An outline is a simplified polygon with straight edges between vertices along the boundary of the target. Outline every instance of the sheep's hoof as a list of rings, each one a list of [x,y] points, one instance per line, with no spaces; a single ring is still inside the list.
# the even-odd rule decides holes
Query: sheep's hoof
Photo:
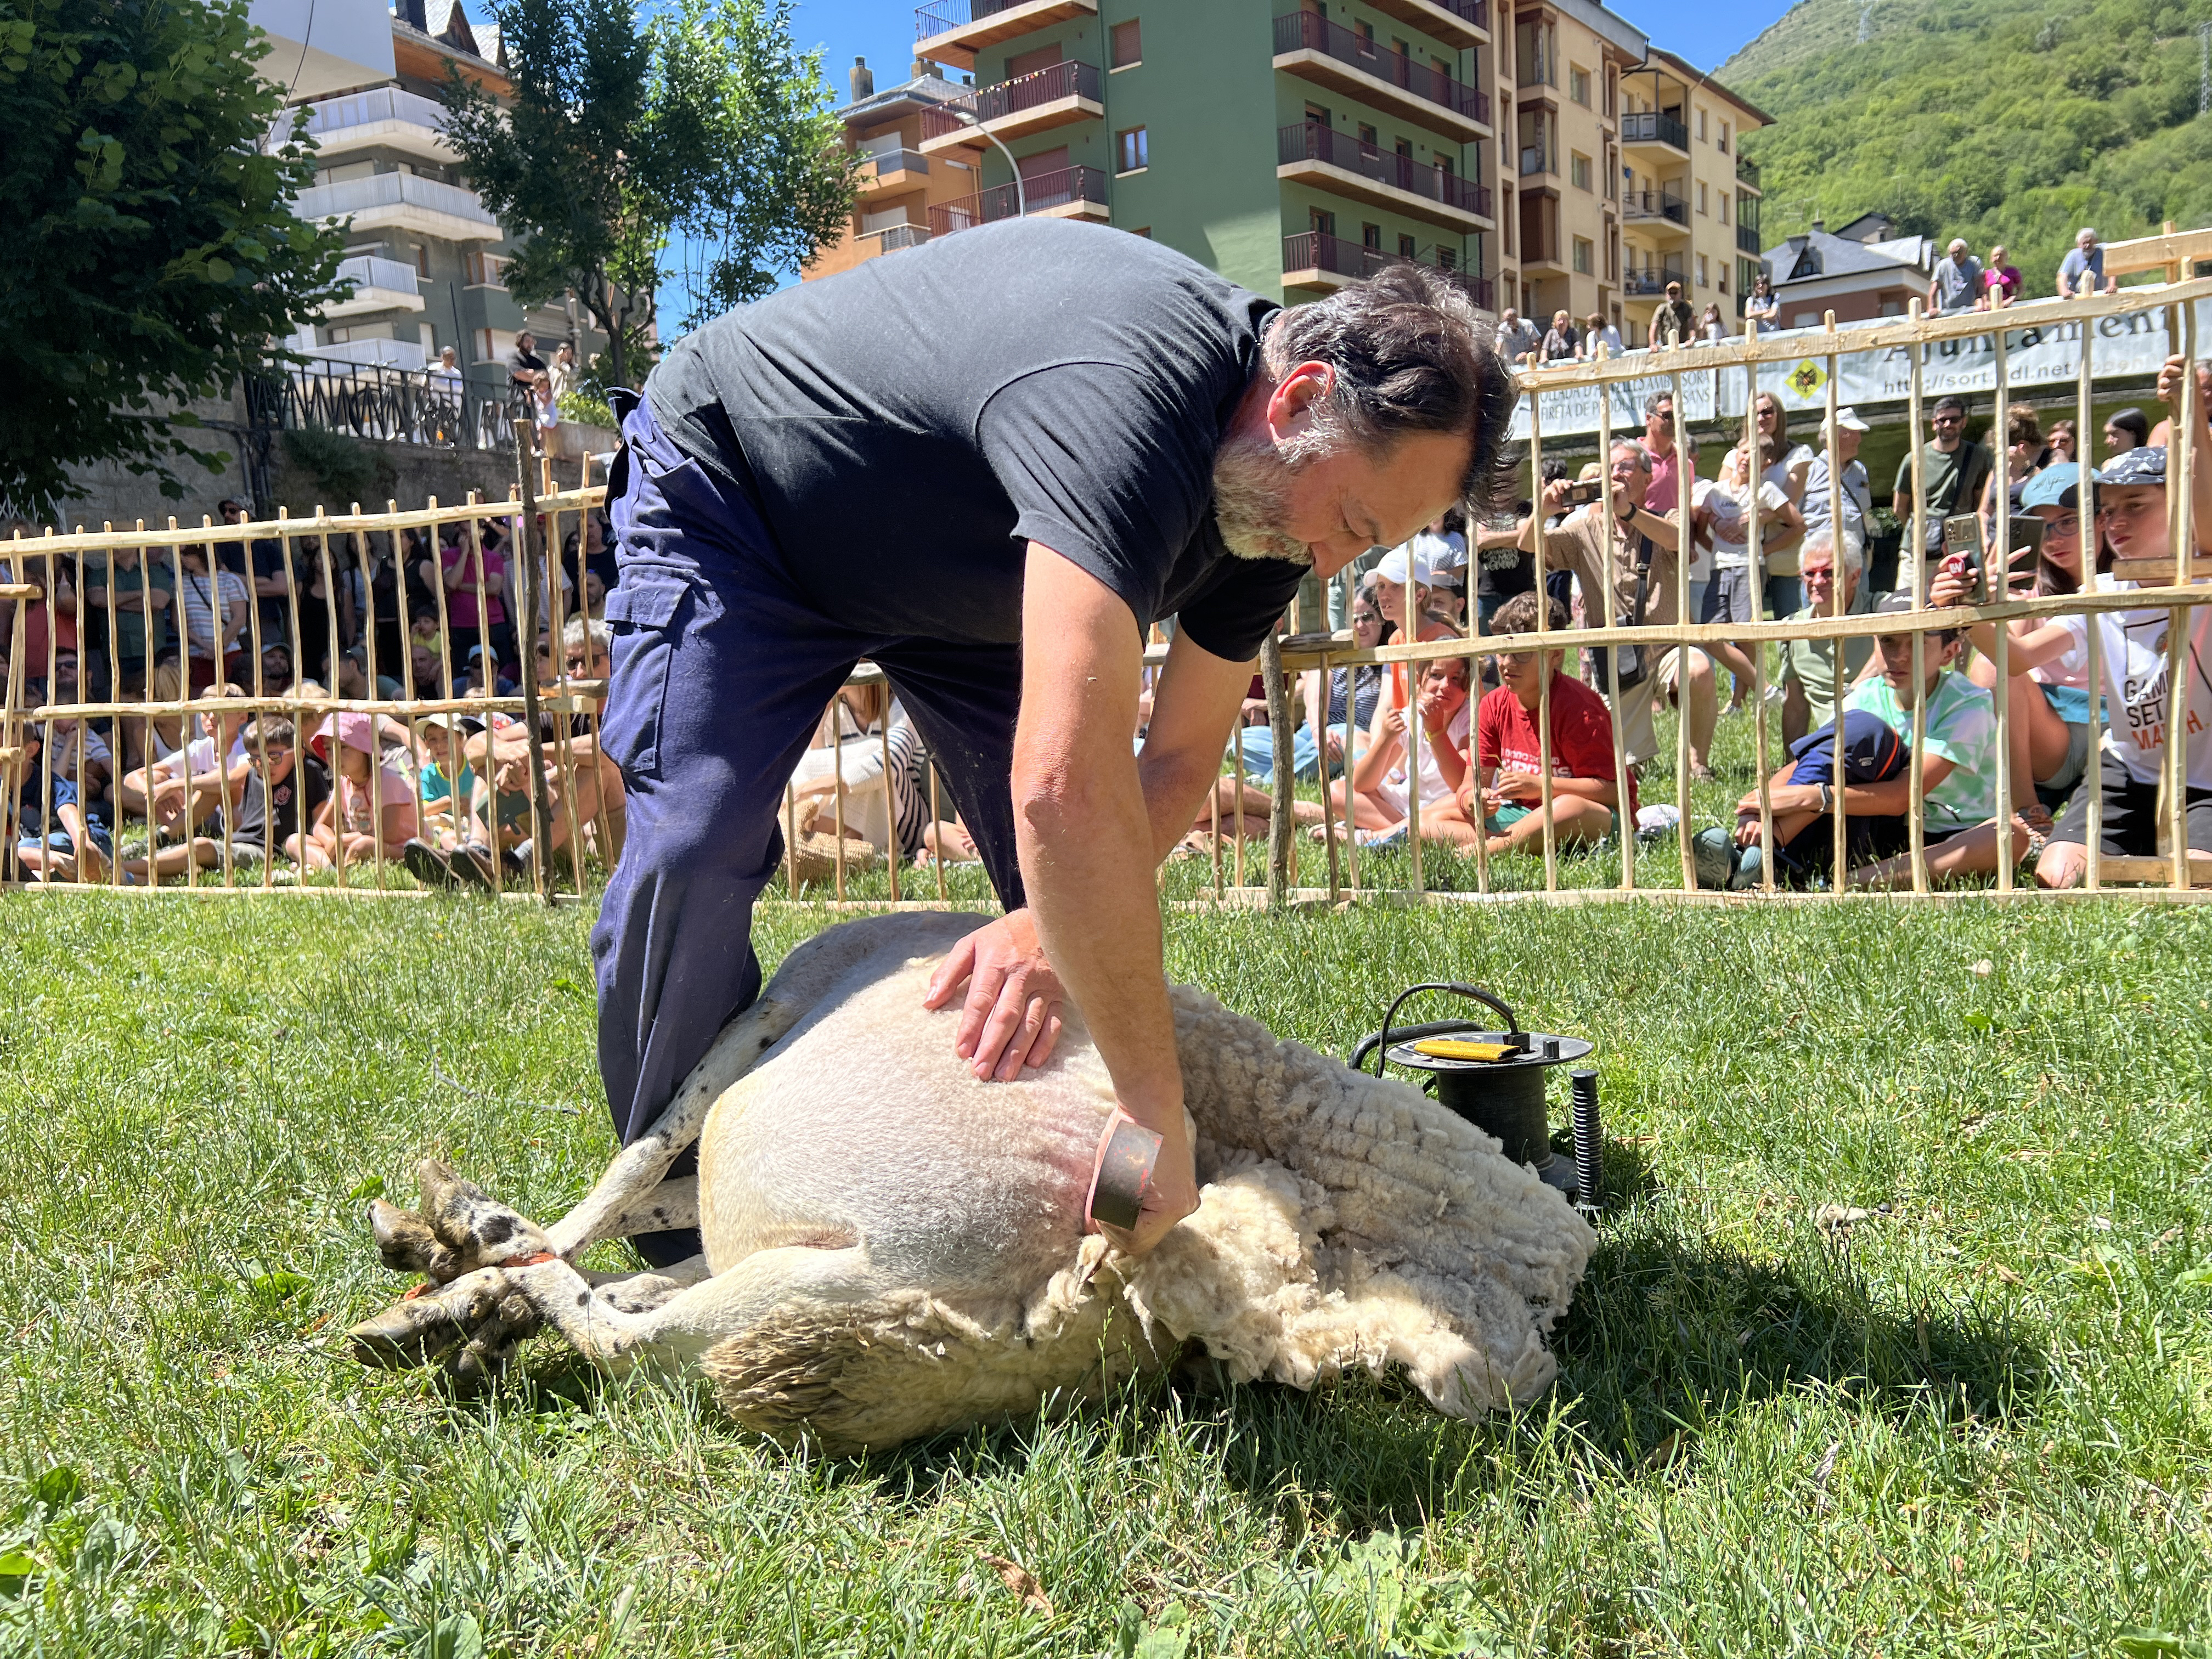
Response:
[[[514,1258],[547,1253],[550,1242],[540,1229],[508,1206],[492,1199],[436,1160],[424,1160],[418,1171],[422,1196],[422,1214],[434,1237],[461,1262],[471,1267],[493,1266]]]
[[[351,1352],[360,1363],[386,1369],[410,1369],[442,1361],[456,1382],[466,1389],[487,1382],[543,1322],[530,1302],[497,1269],[480,1269],[445,1286],[408,1297],[349,1331]]]
[[[434,1284],[447,1284],[469,1269],[456,1252],[440,1241],[423,1214],[408,1212],[380,1199],[370,1201],[368,1221],[384,1264],[393,1271],[422,1274]]]

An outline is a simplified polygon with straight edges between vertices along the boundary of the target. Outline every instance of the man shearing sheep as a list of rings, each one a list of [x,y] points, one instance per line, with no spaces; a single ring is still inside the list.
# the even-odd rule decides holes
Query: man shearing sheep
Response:
[[[750,904],[780,865],[781,792],[828,700],[861,657],[884,669],[949,783],[1007,915],[970,933],[929,985],[928,1006],[946,1006],[966,988],[956,1046],[980,1076],[1011,1079],[1050,1057],[1064,995],[1079,1005],[1124,1111],[1164,1142],[1130,1249],[1144,1252],[1198,1202],[1165,980],[1154,873],[1211,787],[1259,647],[1310,568],[1326,579],[1372,545],[1398,544],[1460,499],[1488,500],[1514,392],[1472,301],[1451,278],[1411,264],[1289,312],[1143,237],[1063,222],[1023,220],[976,228],[738,308],[684,339],[620,410],[626,446],[609,482],[622,578],[606,608],[616,643],[603,741],[626,782],[629,838],[595,929],[601,1074],[624,1142],[646,1130],[728,1020],[757,997],[762,973],[748,938]],[[1129,744],[1146,629],[1177,618],[1141,752]],[[644,1240],[656,1261],[691,1254],[696,1235]]]

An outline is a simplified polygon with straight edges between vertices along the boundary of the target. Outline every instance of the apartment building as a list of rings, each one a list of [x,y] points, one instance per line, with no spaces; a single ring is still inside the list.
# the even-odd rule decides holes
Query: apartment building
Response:
[[[327,70],[295,99],[319,148],[317,182],[297,198],[295,210],[304,218],[350,221],[350,238],[340,273],[356,283],[352,297],[333,305],[289,343],[295,349],[329,361],[416,370],[436,364],[442,347],[453,346],[474,392],[493,393],[505,382],[501,362],[526,327],[546,346],[574,337],[583,356],[604,349],[605,340],[572,301],[526,312],[508,295],[501,275],[516,245],[472,191],[444,133],[441,94],[450,67],[497,96],[511,91],[495,27],[470,21],[459,0],[400,0],[388,11],[383,0],[317,0],[322,13],[371,12],[388,41],[389,67],[342,85],[342,71]]]
[[[908,82],[878,93],[865,58],[857,58],[850,73],[851,102],[837,112],[844,125],[847,147],[861,156],[854,212],[847,234],[820,252],[804,274],[809,279],[831,275],[872,258],[927,240],[933,219],[945,224],[980,220],[982,187],[977,152],[986,143],[979,137],[973,145],[937,146],[934,154],[922,154],[924,113],[953,103],[973,89],[940,76],[929,64],[916,60]]]
[[[933,0],[917,11],[916,79],[894,93],[856,99],[844,112],[852,143],[918,156],[931,170],[871,162],[874,188],[847,241],[808,270],[810,278],[895,248],[1023,212],[1104,222],[1169,243],[1254,290],[1293,301],[1324,294],[1401,257],[1468,273],[1488,303],[1497,235],[1490,0],[1308,0],[1293,10],[1273,0]]]
[[[1758,168],[1740,155],[1741,136],[1770,124],[1763,112],[1672,53],[1654,47],[1642,64],[1623,73],[1620,130],[1624,337],[1631,346],[1646,343],[1651,319],[1669,282],[1681,282],[1684,297],[1701,317],[1708,305],[1718,304],[1729,333],[1739,331],[1744,301],[1760,268],[1759,211],[1761,199]]]

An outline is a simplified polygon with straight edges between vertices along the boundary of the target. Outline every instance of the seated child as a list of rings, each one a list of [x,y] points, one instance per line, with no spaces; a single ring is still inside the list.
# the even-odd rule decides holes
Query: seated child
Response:
[[[1341,823],[1349,788],[1355,829],[1387,839],[1404,832],[1413,785],[1405,764],[1411,713],[1422,728],[1415,760],[1424,836],[1468,841],[1474,832],[1453,808],[1452,797],[1464,777],[1470,710],[1468,693],[1470,664],[1465,657],[1432,660],[1425,665],[1411,711],[1399,706],[1387,695],[1378,702],[1367,740],[1349,777],[1330,783],[1331,817]],[[1316,823],[1310,833],[1320,839],[1328,826]]]
[[[1471,841],[1475,832],[1477,796],[1487,850],[1493,854],[1541,845],[1543,753],[1539,723],[1547,683],[1550,696],[1552,819],[1558,844],[1589,844],[1620,830],[1611,719],[1604,698],[1582,683],[1560,674],[1564,650],[1501,650],[1497,660],[1501,684],[1482,698],[1475,718],[1476,776],[1461,782],[1454,814]],[[1535,634],[1540,601],[1548,607],[1551,628],[1568,627],[1566,607],[1532,591],[1513,597],[1498,608],[1490,624],[1492,636]],[[1637,805],[1632,777],[1629,808],[1632,819]]]
[[[19,732],[20,752],[11,764],[20,784],[7,816],[19,866],[28,881],[100,881],[106,875],[112,845],[104,806],[82,804],[75,784],[43,762],[42,752],[46,727],[27,723]]]
[[[340,713],[326,719],[310,742],[310,751],[336,774],[337,792],[305,830],[285,839],[284,851],[307,870],[319,870],[370,861],[379,856],[398,861],[407,842],[417,836],[418,819],[414,787],[404,769],[382,760],[374,720],[366,714]]]
[[[1832,721],[1789,744],[1793,763],[1780,769],[1769,787],[1775,819],[1776,884],[1802,890],[1814,878],[1829,876],[1833,854],[1832,816],[1837,726]],[[1856,793],[1866,787],[1900,779],[1909,763],[1909,746],[1889,725],[1870,711],[1847,710],[1843,723],[1847,869],[1893,850],[1893,817],[1851,811],[1877,799]],[[1695,842],[1699,885],[1742,890],[1759,885],[1762,862],[1756,791],[1745,797],[1735,830],[1715,828],[1701,832]]]

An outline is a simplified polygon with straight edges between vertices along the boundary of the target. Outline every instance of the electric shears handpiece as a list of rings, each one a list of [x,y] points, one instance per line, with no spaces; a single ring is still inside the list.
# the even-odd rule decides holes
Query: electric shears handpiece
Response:
[[[1085,1213],[1093,1228],[1112,1227],[1127,1231],[1136,1225],[1163,1142],[1163,1137],[1118,1111],[1100,1141]]]

